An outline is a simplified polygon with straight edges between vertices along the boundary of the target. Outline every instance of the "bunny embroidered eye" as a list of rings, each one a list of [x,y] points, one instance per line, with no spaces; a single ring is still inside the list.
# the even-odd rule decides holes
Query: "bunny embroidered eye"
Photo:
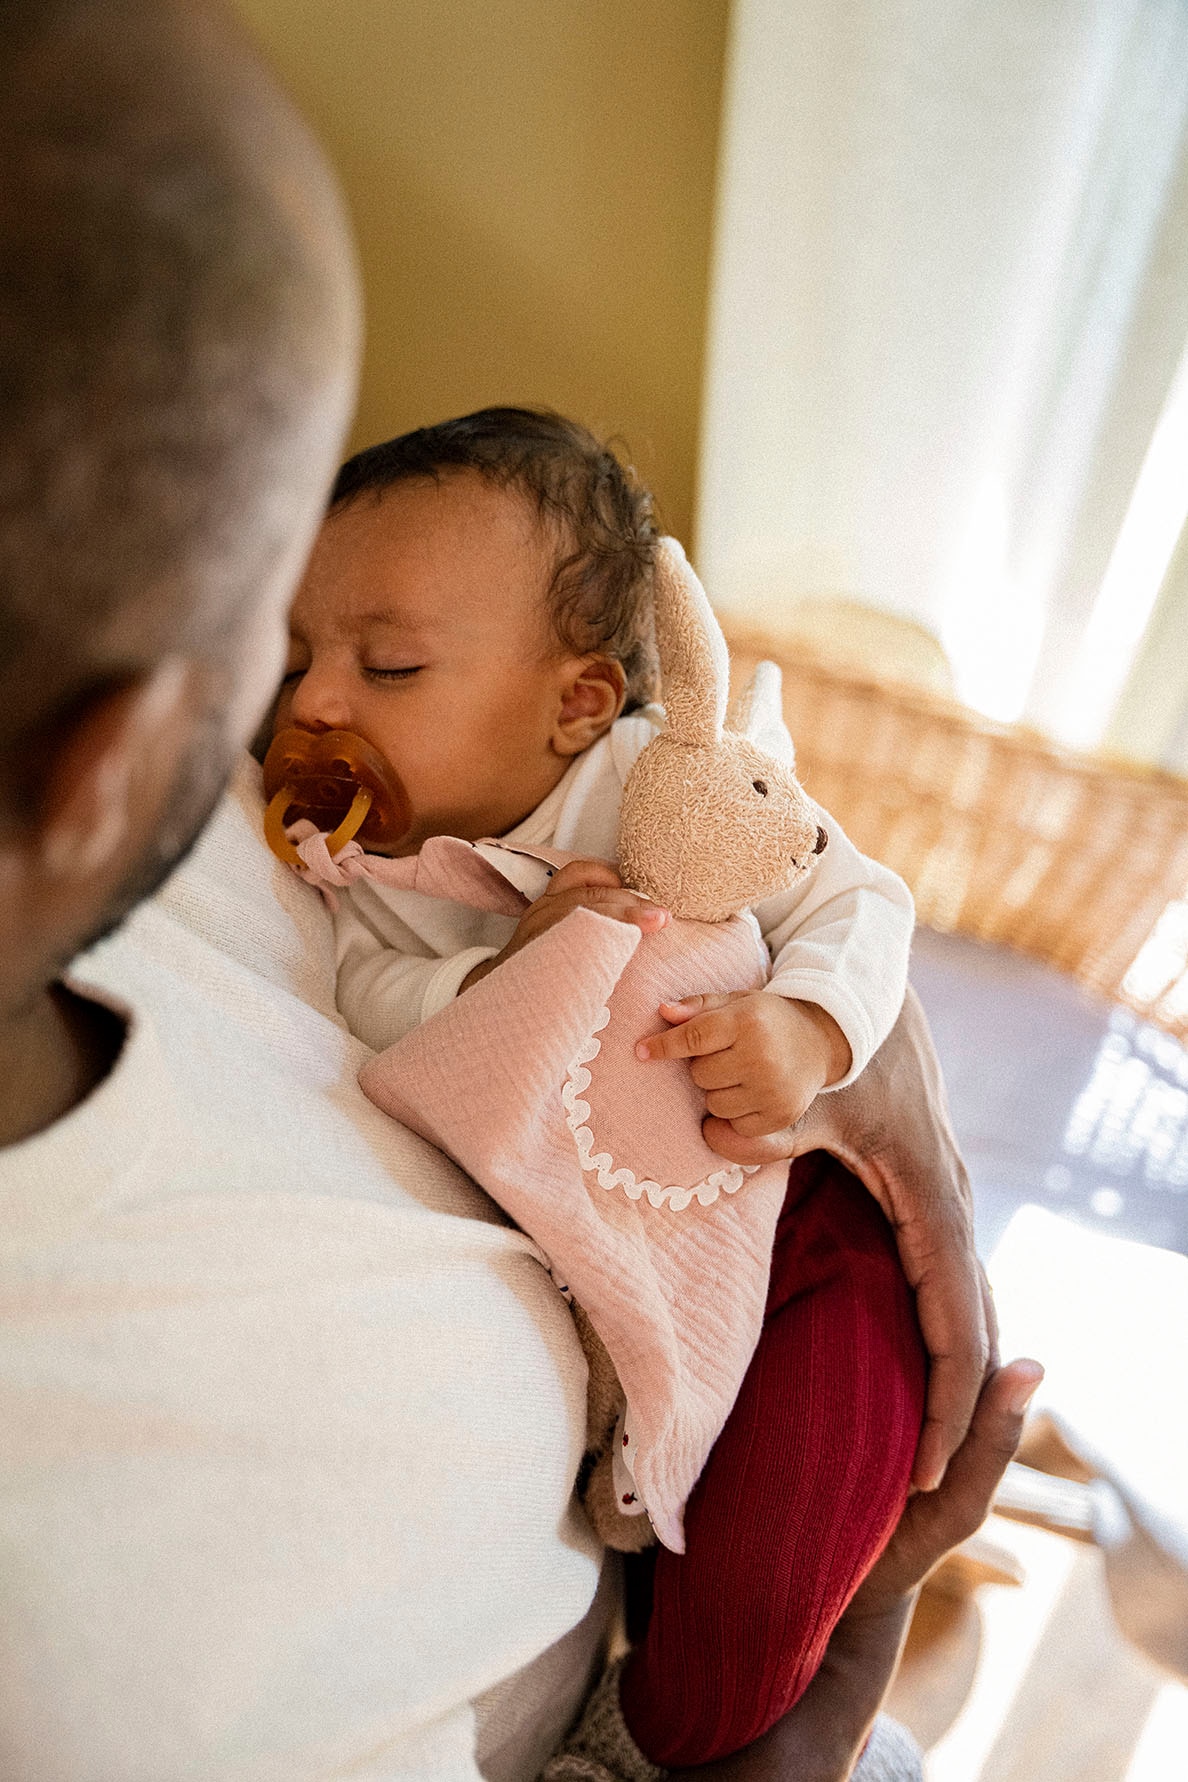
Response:
[[[754,789],[762,796],[767,796],[768,790],[767,783],[761,779],[755,779],[752,783]]]

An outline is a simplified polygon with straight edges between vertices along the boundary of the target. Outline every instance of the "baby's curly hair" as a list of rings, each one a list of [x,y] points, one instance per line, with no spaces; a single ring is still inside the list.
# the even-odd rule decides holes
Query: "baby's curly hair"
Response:
[[[331,493],[331,512],[373,490],[377,496],[401,481],[470,469],[499,486],[517,489],[533,503],[542,519],[556,527],[563,542],[548,591],[554,629],[560,645],[579,654],[599,650],[621,663],[626,679],[625,711],[636,709],[655,697],[658,673],[652,613],[652,577],[659,534],[651,495],[631,469],[582,425],[545,409],[492,407],[407,433],[357,453],[342,466]]]

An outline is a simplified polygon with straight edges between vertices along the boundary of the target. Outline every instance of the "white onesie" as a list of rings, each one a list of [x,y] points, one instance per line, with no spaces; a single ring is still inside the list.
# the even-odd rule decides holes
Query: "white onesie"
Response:
[[[836,1020],[852,1050],[852,1069],[832,1088],[840,1088],[859,1074],[895,1023],[904,997],[913,915],[911,893],[895,874],[859,853],[827,814],[817,811],[829,845],[794,887],[758,902],[753,909],[774,962],[769,991],[821,1006]],[[515,918],[472,910],[458,903],[359,879],[341,896],[335,920],[338,1006],[350,1029],[376,1051],[384,1049],[450,1002],[473,967],[499,952],[514,933]],[[501,839],[514,845],[547,846],[615,863],[622,787],[635,761],[664,720],[657,706],[617,720],[608,733],[576,759],[557,786],[528,817]]]

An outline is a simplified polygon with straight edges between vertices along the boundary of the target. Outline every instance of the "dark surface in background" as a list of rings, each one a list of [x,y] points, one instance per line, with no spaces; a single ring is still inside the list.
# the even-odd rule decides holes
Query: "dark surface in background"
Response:
[[[988,1255],[1014,1212],[1028,1202],[1095,1229],[1188,1254],[1188,1050],[1124,1010],[1092,998],[1072,981],[1042,964],[996,947],[921,928],[914,943],[911,977],[929,1018],[946,1076],[955,1127],[974,1184],[979,1251]]]

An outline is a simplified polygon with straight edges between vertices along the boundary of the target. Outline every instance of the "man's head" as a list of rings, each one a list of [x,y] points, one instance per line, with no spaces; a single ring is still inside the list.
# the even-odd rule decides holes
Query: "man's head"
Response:
[[[213,6],[179,0],[7,0],[0,14],[5,100],[0,120],[0,782],[0,903],[9,909],[0,970],[11,997],[19,957],[49,973],[156,884],[197,833],[271,689],[283,648],[285,607],[319,518],[352,395],[358,329],[352,253],[332,179],[301,122],[238,34]]]

